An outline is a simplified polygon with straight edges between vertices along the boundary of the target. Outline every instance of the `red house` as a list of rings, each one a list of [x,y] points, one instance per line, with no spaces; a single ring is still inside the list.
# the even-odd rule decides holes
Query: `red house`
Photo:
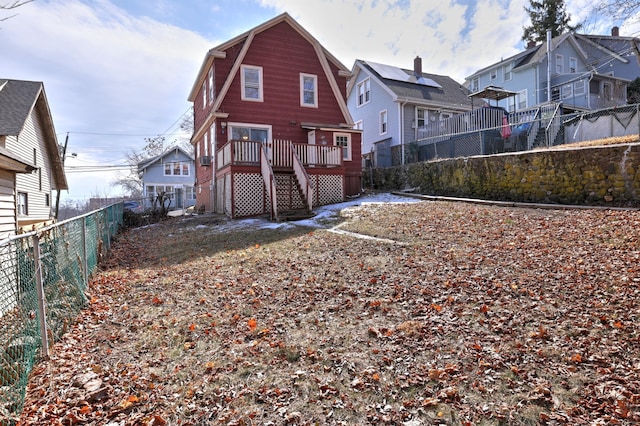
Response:
[[[310,210],[315,206],[341,202],[348,196],[357,195],[361,189],[361,130],[356,130],[346,104],[346,85],[351,73],[313,37],[286,13],[284,13],[208,51],[188,98],[194,105],[194,133],[192,139],[196,155],[196,204],[198,208],[238,217],[268,214],[277,221],[293,211]]]

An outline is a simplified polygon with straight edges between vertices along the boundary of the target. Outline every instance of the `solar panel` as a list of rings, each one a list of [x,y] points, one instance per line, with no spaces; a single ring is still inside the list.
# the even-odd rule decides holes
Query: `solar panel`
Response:
[[[421,76],[418,78],[412,73],[410,74],[400,68],[393,66],[371,62],[365,62],[383,78],[398,81],[428,86],[437,88],[441,88],[443,87],[431,79]]]

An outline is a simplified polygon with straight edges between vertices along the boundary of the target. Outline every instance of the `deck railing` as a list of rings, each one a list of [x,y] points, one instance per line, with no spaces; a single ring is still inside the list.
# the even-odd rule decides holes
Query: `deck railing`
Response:
[[[293,150],[293,167],[296,177],[301,189],[307,205],[309,211],[313,210],[313,194],[309,177],[304,167],[299,158],[297,153]]]
[[[217,151],[216,157],[218,170],[229,165],[247,165],[260,166],[261,157],[259,152],[263,151],[272,168],[293,168],[293,154],[294,150],[304,168],[315,167],[339,167],[343,166],[342,157],[342,147],[304,144],[294,144],[286,140],[275,140],[264,143],[255,141],[231,140]],[[264,146],[264,151],[260,148]]]
[[[277,221],[278,221],[277,192],[275,178],[271,166],[268,161],[267,148],[264,144],[262,148],[263,155],[260,156],[260,160],[261,174],[265,183],[265,187],[269,197],[270,206],[271,210],[271,219]]]

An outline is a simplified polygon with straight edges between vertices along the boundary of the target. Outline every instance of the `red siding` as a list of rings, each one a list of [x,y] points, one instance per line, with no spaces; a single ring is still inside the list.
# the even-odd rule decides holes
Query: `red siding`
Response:
[[[306,131],[300,127],[300,122],[308,122],[328,124],[338,124],[346,122],[332,91],[313,46],[288,24],[283,22],[255,36],[243,61],[244,65],[262,66],[263,70],[263,102],[241,101],[240,72],[236,73],[231,87],[225,97],[221,110],[230,114],[225,121],[272,125],[272,138],[277,139],[285,139],[304,144],[307,140]],[[300,107],[300,73],[315,74],[318,78],[318,108]],[[227,51],[227,57],[223,60],[216,60],[216,83],[224,80],[234,61],[241,46],[237,45]],[[226,135],[218,133],[218,141],[226,142]],[[346,85],[345,78],[339,78],[343,81],[342,87]],[[334,67],[336,76],[338,69]]]

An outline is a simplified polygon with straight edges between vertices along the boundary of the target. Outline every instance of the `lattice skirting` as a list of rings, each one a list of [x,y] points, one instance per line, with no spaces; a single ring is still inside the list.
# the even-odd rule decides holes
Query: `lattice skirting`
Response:
[[[265,213],[265,195],[263,178],[260,174],[242,173],[233,174],[233,187],[234,191],[233,196],[233,217],[238,217],[259,215]]]
[[[260,173],[235,173],[217,177],[216,183],[216,211],[232,217],[242,217],[262,215],[270,213],[270,202],[268,194],[265,190],[264,183]],[[309,175],[314,197],[313,203],[315,206],[337,203],[344,201],[344,177],[340,175]],[[281,211],[305,208],[305,204],[297,187],[297,183],[294,175],[281,175],[275,174],[277,194],[278,208]]]
[[[344,202],[344,177],[341,175],[311,175],[312,184],[314,191],[314,205],[323,205]]]

